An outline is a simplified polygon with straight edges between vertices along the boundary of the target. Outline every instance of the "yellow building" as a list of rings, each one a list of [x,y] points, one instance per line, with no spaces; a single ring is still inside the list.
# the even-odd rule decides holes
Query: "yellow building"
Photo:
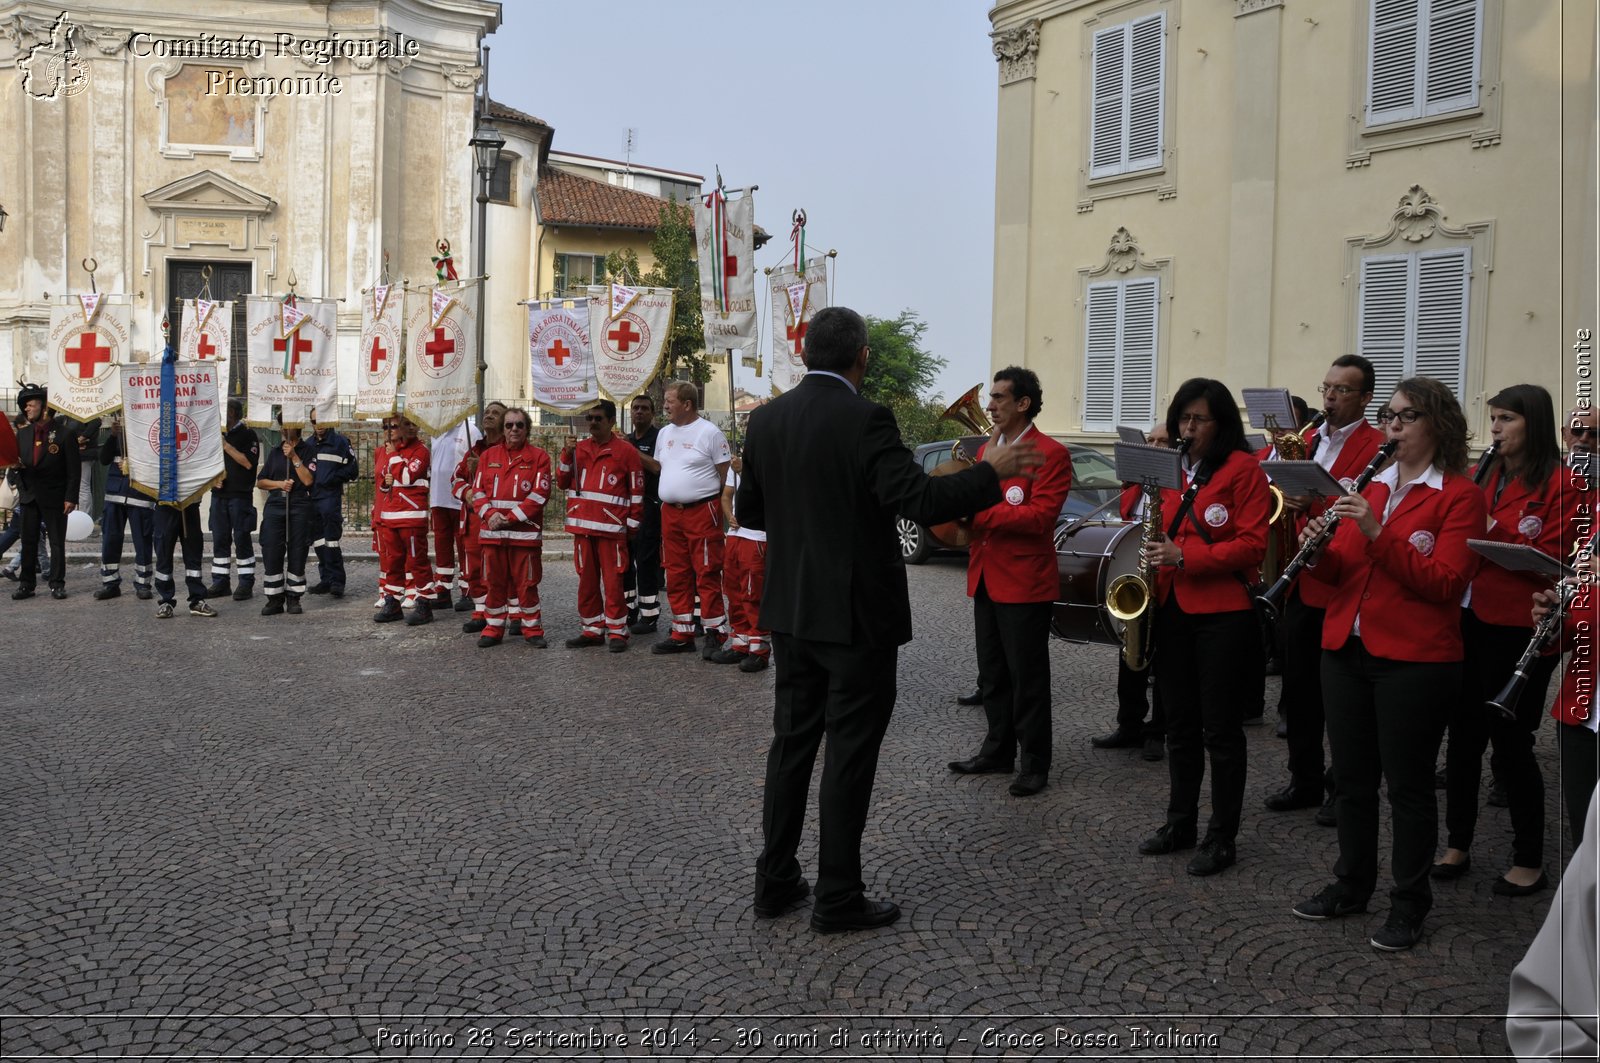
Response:
[[[1570,406],[1578,382],[1580,330],[1596,325],[1596,5],[1555,0],[1003,0],[990,13],[999,71],[993,365],[1022,363],[1038,371],[1048,397],[1042,419],[1049,432],[1090,442],[1113,440],[1116,424],[1147,426],[1163,413],[1178,384],[1192,376],[1215,376],[1234,388],[1280,385],[1311,400],[1329,362],[1345,353],[1363,353],[1379,368],[1378,402],[1401,375],[1426,374],[1452,383],[1479,438],[1487,436],[1486,397],[1514,382],[1540,383]]]

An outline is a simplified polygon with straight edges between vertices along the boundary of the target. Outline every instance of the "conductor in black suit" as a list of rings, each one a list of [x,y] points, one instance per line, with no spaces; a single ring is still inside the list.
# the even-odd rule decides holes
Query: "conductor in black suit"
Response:
[[[18,400],[28,423],[17,432],[19,462],[18,515],[22,529],[19,587],[11,596],[19,600],[35,596],[39,536],[41,521],[49,540],[50,562],[48,582],[53,598],[65,599],[65,543],[66,515],[75,509],[80,490],[81,458],[77,436],[48,410],[46,388],[28,385],[19,392]]]
[[[796,858],[813,764],[824,732],[828,740],[819,797],[820,838],[813,929],[825,933],[885,926],[900,915],[894,902],[867,900],[861,875],[860,848],[880,746],[895,702],[897,649],[912,637],[906,576],[894,530],[897,513],[927,525],[955,519],[1000,502],[1002,477],[1031,474],[1038,456],[1031,446],[990,447],[986,461],[948,477],[927,477],[903,443],[891,411],[856,394],[869,358],[866,323],[855,311],[838,307],[820,310],[808,326],[803,347],[808,373],[797,387],[751,414],[744,453],[744,473],[735,499],[742,524],[768,533],[767,576],[759,623],[771,631],[776,674],[774,734],[767,762],[763,813],[764,847],[756,865],[755,914],[773,918],[804,901],[809,891]]]

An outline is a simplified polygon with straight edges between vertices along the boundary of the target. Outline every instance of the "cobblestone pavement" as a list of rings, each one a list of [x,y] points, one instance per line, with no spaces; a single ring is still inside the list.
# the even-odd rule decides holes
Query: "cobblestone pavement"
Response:
[[[1208,1055],[1388,1057],[1501,1054],[1507,978],[1551,901],[1492,897],[1489,885],[1510,854],[1506,811],[1485,809],[1472,875],[1440,887],[1424,943],[1409,954],[1379,954],[1366,943],[1388,906],[1381,887],[1372,914],[1314,926],[1291,918],[1288,906],[1328,882],[1336,841],[1308,812],[1267,814],[1260,799],[1284,782],[1284,747],[1268,727],[1250,729],[1250,783],[1237,867],[1206,881],[1184,874],[1184,857],[1139,858],[1134,844],[1163,819],[1167,767],[1087,745],[1113,719],[1114,650],[1052,644],[1056,756],[1051,788],[1032,800],[1008,797],[1006,777],[953,778],[944,764],[977,748],[982,713],[952,703],[974,675],[961,559],[944,557],[910,572],[919,638],[902,652],[900,704],[885,744],[865,846],[868,892],[899,900],[906,915],[889,930],[822,937],[808,929],[809,908],[766,922],[749,910],[773,676],[647,653],[643,638],[624,656],[559,648],[577,629],[571,563],[551,562],[543,584],[552,648],[476,649],[454,613],[423,629],[370,623],[371,596],[308,600],[304,617],[259,617],[260,602],[220,602],[221,619],[154,619],[152,602],[90,600],[94,576],[74,566],[66,602],[0,600],[13,660],[0,723],[0,905],[0,1055],[371,1056],[911,1056]],[[1564,865],[1548,724],[1540,742],[1550,786],[1551,871]],[[361,564],[349,586],[370,588],[374,571]],[[801,853],[814,870],[814,832]]]

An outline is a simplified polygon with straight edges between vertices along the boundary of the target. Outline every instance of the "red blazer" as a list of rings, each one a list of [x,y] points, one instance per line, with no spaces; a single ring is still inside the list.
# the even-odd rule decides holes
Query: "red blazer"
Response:
[[[1120,497],[1119,508],[1120,516],[1123,521],[1132,521],[1136,519],[1140,502],[1144,493],[1142,485],[1135,483],[1123,484]]]
[[[1322,646],[1328,650],[1340,650],[1350,637],[1359,612],[1363,645],[1375,656],[1397,661],[1442,662],[1461,661],[1460,600],[1481,559],[1465,542],[1481,535],[1487,519],[1483,495],[1467,477],[1444,474],[1442,488],[1414,485],[1387,520],[1377,539],[1369,542],[1353,522],[1342,522],[1315,568],[1335,589],[1324,620]],[[1362,492],[1380,518],[1392,491],[1386,482],[1374,481]]]
[[[1488,508],[1489,530],[1474,537],[1500,542],[1533,546],[1549,556],[1569,560],[1577,535],[1576,509],[1582,494],[1581,481],[1569,467],[1559,465],[1538,491],[1530,491],[1520,479],[1505,484],[1498,506],[1492,502],[1495,489],[1505,475],[1504,465],[1492,471],[1482,488]],[[1531,574],[1513,572],[1491,562],[1483,563],[1472,583],[1469,609],[1485,623],[1530,629],[1529,600],[1534,592],[1549,587],[1549,581]]]
[[[1014,478],[1000,481],[1001,501],[974,516],[968,568],[968,594],[974,596],[981,580],[991,600],[1002,603],[1054,602],[1059,596],[1059,580],[1053,533],[1056,522],[1071,487],[1073,472],[1069,451],[1061,444],[1032,426],[1021,438],[1031,439],[1038,448],[1042,461],[1033,480]],[[979,461],[987,449],[987,442],[979,451]]]
[[[1551,715],[1561,723],[1585,728],[1594,710],[1596,687],[1595,635],[1600,599],[1594,592],[1595,584],[1589,584],[1580,590],[1565,618],[1560,642],[1562,651],[1571,653],[1556,700],[1552,706]]]
[[[1342,483],[1354,481],[1370,462],[1385,438],[1385,433],[1364,420],[1357,425],[1341,449],[1329,474]],[[1314,569],[1304,569],[1295,584],[1303,604],[1314,608],[1326,609],[1332,597],[1333,587],[1322,580]],[[1314,500],[1307,512],[1300,515],[1296,528],[1297,533],[1302,530],[1310,516],[1319,515],[1331,505],[1331,500]],[[1323,433],[1320,429],[1307,440],[1318,438]]]
[[[1266,548],[1268,519],[1271,505],[1267,481],[1259,461],[1249,452],[1233,451],[1196,496],[1193,506],[1171,539],[1182,551],[1184,569],[1163,566],[1158,571],[1158,601],[1163,603],[1175,592],[1179,606],[1189,614],[1207,614],[1252,609],[1252,603],[1239,577],[1255,582]],[[1181,491],[1162,489],[1163,535],[1167,532],[1180,507]],[[1196,529],[1196,519],[1204,523],[1212,542],[1208,545]]]

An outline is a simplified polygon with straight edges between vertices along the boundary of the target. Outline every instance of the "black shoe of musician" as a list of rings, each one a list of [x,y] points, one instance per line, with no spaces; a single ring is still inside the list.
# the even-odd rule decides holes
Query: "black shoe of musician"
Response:
[[[63,586],[53,586],[50,591],[52,599],[61,600],[67,598],[67,592]]]
[[[1282,790],[1267,797],[1264,803],[1268,809],[1274,811],[1287,811],[1307,808],[1320,807],[1323,801],[1323,793],[1320,785],[1313,789],[1291,783]]]
[[[1108,734],[1091,738],[1091,744],[1094,748],[1105,749],[1131,748],[1142,745],[1142,739],[1137,735],[1119,728]]]
[[[1163,738],[1155,737],[1144,738],[1142,755],[1144,760],[1154,762],[1162,760],[1165,754],[1165,743]]]
[[[1509,807],[1510,802],[1507,790],[1500,780],[1494,779],[1487,793],[1486,802],[1487,806],[1502,808]]]
[[[971,693],[967,694],[958,695],[955,700],[958,705],[969,707],[976,706],[981,706],[983,703],[982,693],[980,688],[975,687]]]
[[[1327,827],[1337,827],[1337,816],[1335,799],[1331,794],[1319,809],[1314,818],[1317,825]]]
[[[1008,792],[1013,796],[1022,797],[1033,796],[1039,793],[1048,786],[1047,773],[1037,773],[1025,772],[1018,775],[1009,787]]]
[[[968,759],[949,762],[948,767],[952,773],[964,775],[989,774],[1009,774],[1013,769],[1012,761],[979,755]]]
[[[1335,884],[1327,887],[1312,897],[1295,904],[1291,909],[1293,916],[1310,921],[1321,921],[1366,912],[1368,903],[1365,899],[1357,900],[1349,896],[1342,885]]]
[[[1193,876],[1204,877],[1216,874],[1236,864],[1236,851],[1234,842],[1213,838],[1207,838],[1187,866],[1188,873]]]
[[[1165,824],[1139,844],[1138,851],[1144,855],[1163,855],[1194,848],[1196,844],[1196,833],[1193,827],[1179,827],[1172,824]]]

